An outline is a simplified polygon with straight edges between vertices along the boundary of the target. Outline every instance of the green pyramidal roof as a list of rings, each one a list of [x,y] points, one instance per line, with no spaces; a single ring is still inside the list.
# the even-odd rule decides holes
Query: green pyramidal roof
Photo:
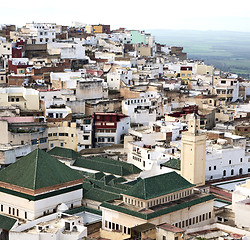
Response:
[[[127,190],[125,194],[131,196],[146,200],[149,199],[155,198],[161,196],[187,188],[193,187],[194,185],[189,182],[181,176],[175,172],[171,172],[169,173],[163,174],[143,179],[139,180],[135,185],[128,190]]]
[[[67,166],[51,156],[47,153],[40,149],[36,149],[16,162],[4,169],[0,171],[0,181],[3,182],[34,190],[51,186],[59,184],[65,183],[83,178],[83,176],[76,171]]]

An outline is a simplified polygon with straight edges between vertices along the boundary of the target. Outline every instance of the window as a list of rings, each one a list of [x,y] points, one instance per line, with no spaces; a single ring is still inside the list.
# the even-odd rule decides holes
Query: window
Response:
[[[3,205],[1,205],[1,212],[3,212]]]
[[[229,160],[229,164],[231,164],[231,160]]]
[[[231,175],[234,175],[234,170],[232,169],[231,171]]]
[[[216,166],[214,166],[214,170],[216,170]]]
[[[244,159],[240,158],[240,162],[244,161],[242,160]]]
[[[242,175],[243,173],[243,169],[241,167],[239,170],[239,175]]]
[[[63,147],[64,145],[63,141],[62,143],[61,141],[60,146]]]
[[[89,138],[89,136],[83,136],[83,140],[88,140]]]
[[[9,214],[11,214],[11,207],[9,207]]]
[[[226,170],[223,171],[223,176],[226,176]]]
[[[209,166],[209,171],[211,171],[211,166]]]

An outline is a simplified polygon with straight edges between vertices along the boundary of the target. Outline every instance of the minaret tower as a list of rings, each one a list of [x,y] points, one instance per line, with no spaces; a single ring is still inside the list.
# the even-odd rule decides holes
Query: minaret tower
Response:
[[[206,134],[200,132],[200,119],[198,115],[192,114],[189,120],[188,125],[188,131],[182,133],[181,146],[181,174],[185,179],[194,184],[198,186],[201,186],[205,184],[205,175],[206,153]]]

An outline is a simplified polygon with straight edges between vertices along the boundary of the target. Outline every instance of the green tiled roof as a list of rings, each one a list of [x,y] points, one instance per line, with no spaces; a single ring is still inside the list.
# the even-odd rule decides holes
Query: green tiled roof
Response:
[[[138,168],[132,164],[111,159],[107,158],[97,157],[92,157],[90,158],[78,158],[73,165],[77,167],[80,167],[99,171],[114,174],[114,175],[125,176],[133,174],[141,173],[141,169]]]
[[[51,156],[47,153],[40,149],[36,149],[16,162],[12,164],[6,168],[0,171],[0,181],[7,183],[34,190],[55,185],[65,183],[83,178],[83,176],[76,171],[67,166]]]
[[[105,184],[107,184],[112,180],[117,178],[113,175],[104,175],[106,176],[102,176],[104,177],[99,180],[104,181]]]
[[[101,216],[102,215],[102,211],[96,209],[90,208],[86,206],[83,206],[79,207],[67,210],[67,211],[64,212],[71,215],[72,215],[82,212],[87,212],[99,215]]]
[[[173,158],[171,159],[166,162],[160,165],[177,170],[181,170],[181,161],[182,160]]]
[[[93,178],[97,179],[98,180],[105,176],[106,175],[102,172],[96,172],[98,173],[94,173]]]
[[[47,152],[51,155],[65,158],[72,159],[72,160],[81,157],[81,156],[82,155],[77,152],[71,149],[59,147],[55,147],[49,151]]]
[[[154,212],[148,214],[135,211],[132,210],[127,208],[115,205],[112,204],[107,202],[104,202],[100,205],[103,207],[117,211],[123,213],[136,217],[147,220],[154,218],[173,212],[186,208],[202,203],[208,201],[213,200],[215,197],[212,195],[207,195],[190,201],[186,201],[176,205],[164,208]]]
[[[187,188],[193,187],[194,185],[189,182],[184,178],[175,172],[171,172],[169,173],[163,174],[143,179],[140,180],[125,193],[127,195],[146,200],[161,196]]]
[[[90,178],[85,178],[83,182],[83,193],[84,198],[89,199],[91,199],[100,202],[107,201],[119,198],[121,197],[120,193],[126,193],[127,189],[131,188],[131,186],[119,183],[126,181],[124,178],[116,178],[115,176],[111,175],[105,175],[100,179],[95,179],[96,176],[88,177]],[[98,172],[96,175],[99,176]]]
[[[126,191],[126,189],[119,187],[115,185],[116,186],[112,186],[107,184],[103,181],[89,178],[85,178],[87,179],[84,179],[83,183],[83,187],[85,190],[89,190],[90,187],[89,186],[90,184],[90,186],[94,187],[103,189],[104,190],[108,191],[112,193],[118,193],[116,194],[125,193]],[[89,185],[85,185],[88,184],[89,184]]]
[[[17,220],[13,218],[3,215],[0,214],[0,229],[3,229],[9,231],[13,226],[16,222]]]
[[[89,199],[100,202],[108,201],[116,199],[120,199],[118,198],[122,197],[118,194],[103,190],[104,189],[96,188],[91,188],[88,192],[84,194],[84,198]]]

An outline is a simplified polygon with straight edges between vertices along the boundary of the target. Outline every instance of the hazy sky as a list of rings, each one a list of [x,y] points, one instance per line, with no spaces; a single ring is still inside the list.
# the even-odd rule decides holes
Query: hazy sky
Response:
[[[28,22],[54,22],[58,24],[69,25],[74,21],[90,24],[110,24],[112,29],[120,27],[125,27],[128,29],[184,29],[199,30],[220,30],[243,31],[250,31],[250,0],[238,0],[234,1],[226,0],[209,0],[205,1],[199,0],[155,0],[151,1],[131,0],[122,1],[116,0],[92,0],[88,1],[82,0],[63,1],[53,0],[44,0],[40,1],[28,0],[21,1],[13,0],[11,1],[1,1],[0,12],[0,24],[14,24],[21,26]]]

